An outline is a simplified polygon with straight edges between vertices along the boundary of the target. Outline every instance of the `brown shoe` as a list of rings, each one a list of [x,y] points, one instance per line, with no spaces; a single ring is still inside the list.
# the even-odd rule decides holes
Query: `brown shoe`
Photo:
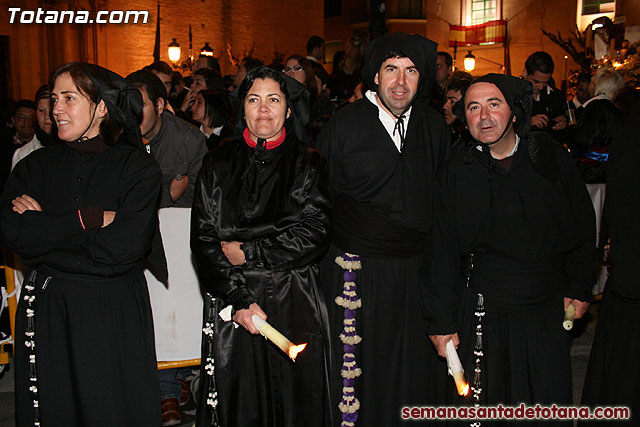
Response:
[[[191,391],[189,386],[184,380],[178,379],[177,380],[181,386],[181,392],[179,402],[179,406],[181,407],[185,405],[189,400],[191,395]]]
[[[174,398],[171,398],[162,400],[161,404],[162,418],[162,426],[172,426],[180,424],[181,420],[179,409],[178,400]]]

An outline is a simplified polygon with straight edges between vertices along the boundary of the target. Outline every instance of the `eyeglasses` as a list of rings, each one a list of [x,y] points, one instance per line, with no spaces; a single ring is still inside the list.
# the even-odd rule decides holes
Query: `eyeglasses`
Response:
[[[18,114],[15,116],[17,120],[24,121],[34,121],[34,117],[31,115]]]
[[[285,67],[283,70],[284,73],[297,72],[302,71],[305,69],[301,66],[296,66],[292,67]]]

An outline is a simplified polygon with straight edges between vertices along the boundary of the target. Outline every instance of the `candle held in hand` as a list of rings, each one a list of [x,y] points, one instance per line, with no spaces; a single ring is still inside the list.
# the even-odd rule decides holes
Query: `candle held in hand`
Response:
[[[572,329],[574,323],[575,317],[575,307],[573,304],[569,304],[569,305],[565,311],[565,314],[563,324],[564,329],[568,331]]]
[[[469,391],[469,385],[466,381],[464,374],[464,370],[460,361],[459,357],[451,339],[446,345],[446,358],[449,374],[453,376],[456,386],[458,394],[462,396],[466,396]]]
[[[299,353],[308,345],[306,343],[298,345],[293,344],[292,342],[259,316],[254,314],[252,320],[255,326],[263,336],[277,346],[294,361]]]

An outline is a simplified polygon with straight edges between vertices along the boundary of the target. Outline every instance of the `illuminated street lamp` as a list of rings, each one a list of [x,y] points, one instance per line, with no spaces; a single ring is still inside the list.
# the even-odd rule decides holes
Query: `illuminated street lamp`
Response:
[[[176,38],[173,38],[173,40],[168,46],[168,51],[169,59],[175,64],[179,61],[181,53],[181,51],[180,44],[178,43]]]
[[[209,46],[209,42],[205,42],[205,46],[202,47],[200,51],[200,55],[213,57],[213,49]]]
[[[468,72],[472,72],[475,68],[476,60],[475,56],[470,52],[472,51],[468,51],[468,54],[465,56],[464,61],[464,69]]]

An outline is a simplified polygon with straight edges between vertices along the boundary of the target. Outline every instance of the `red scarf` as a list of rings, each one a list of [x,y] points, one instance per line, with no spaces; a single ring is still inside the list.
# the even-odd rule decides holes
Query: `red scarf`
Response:
[[[286,135],[286,130],[287,129],[283,128],[281,136],[275,140],[266,142],[266,149],[269,150],[277,147],[283,143],[285,139]],[[253,148],[257,148],[257,143],[251,139],[249,129],[245,128],[243,135],[246,144]]]

